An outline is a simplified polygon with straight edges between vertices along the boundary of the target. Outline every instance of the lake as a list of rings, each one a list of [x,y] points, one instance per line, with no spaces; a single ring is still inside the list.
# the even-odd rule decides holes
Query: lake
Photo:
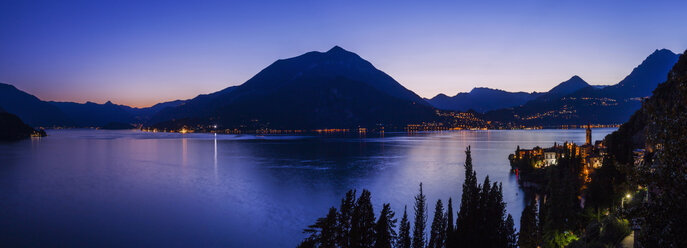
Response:
[[[507,157],[517,147],[550,146],[555,142],[573,141],[581,145],[585,138],[584,129],[562,130],[503,130],[436,132],[358,137],[222,135],[204,134],[150,133],[132,130],[116,131],[74,129],[70,130],[48,130],[49,136],[10,143],[0,143],[0,242],[6,246],[34,247],[39,246],[135,247],[148,246],[183,247],[295,247],[305,236],[302,230],[326,214],[330,206],[338,207],[347,189],[370,189],[376,216],[381,210],[382,203],[390,203],[399,220],[407,204],[411,220],[413,200],[421,181],[428,200],[429,222],[437,199],[441,198],[444,203],[451,197],[454,203],[454,210],[458,210],[464,174],[465,147],[471,146],[474,167],[481,184],[485,176],[503,183],[504,200],[517,225],[524,205],[524,192],[518,188],[515,176],[511,174]],[[593,139],[598,140],[616,129],[593,129]]]

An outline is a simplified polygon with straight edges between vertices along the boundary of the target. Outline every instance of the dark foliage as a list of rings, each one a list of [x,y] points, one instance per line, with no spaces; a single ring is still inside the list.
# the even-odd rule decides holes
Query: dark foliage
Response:
[[[453,199],[449,198],[446,215],[447,222],[446,225],[446,247],[452,247],[456,246],[454,232],[455,234],[454,218],[453,211],[452,200]]]
[[[428,245],[429,248],[440,248],[445,245],[446,237],[446,226],[447,220],[444,212],[442,200],[438,198],[435,209],[435,214],[431,226],[430,237]]]
[[[356,192],[353,190],[349,190],[341,201],[340,212],[338,216],[338,225],[337,244],[341,247],[350,247],[351,243],[350,233],[351,229],[351,220],[354,210],[355,206],[355,202]]]
[[[396,247],[399,248],[411,248],[411,242],[412,240],[410,230],[410,225],[407,214],[407,207],[404,207],[404,212],[400,225],[399,235],[397,240]]]
[[[396,239],[396,233],[395,229],[397,220],[394,218],[395,214],[392,209],[391,211],[390,204],[383,204],[383,208],[380,214],[380,216],[375,227],[375,248],[392,248]]]
[[[648,161],[638,168],[648,187],[649,199],[645,205],[645,212],[641,217],[644,221],[639,235],[642,245],[648,246],[653,244],[657,247],[687,247],[687,224],[687,203],[687,141],[687,56],[683,54],[673,69],[668,75],[668,80],[657,87],[652,97],[645,102],[642,110],[647,116],[647,148],[654,152],[653,159]]]
[[[519,247],[524,248],[535,248],[540,245],[539,236],[539,230],[538,226],[539,224],[536,211],[537,205],[535,202],[531,202],[530,204],[525,207],[522,213],[520,223],[520,230],[518,239],[518,243]]]
[[[351,247],[356,248],[360,248],[373,247],[374,243],[375,229],[375,220],[374,213],[371,201],[371,195],[369,191],[363,190],[355,205],[351,219],[351,229],[350,233],[351,241]]]
[[[298,247],[335,247],[336,243],[336,236],[337,212],[336,208],[330,208],[330,209],[326,217],[318,219],[315,224],[310,226],[303,231],[306,233],[312,234],[304,241]]]
[[[466,150],[465,175],[465,181],[463,185],[463,193],[461,201],[461,208],[458,213],[455,232],[449,235],[448,239],[452,241],[452,247],[509,247],[518,245],[516,244],[512,216],[509,224],[506,213],[502,193],[502,185],[495,183],[491,184],[488,175],[481,186],[477,184],[476,174],[472,168],[471,152],[469,146]]]
[[[413,235],[412,240],[413,238],[412,247],[415,248],[421,248],[425,247],[425,230],[427,218],[426,211],[426,197],[423,193],[422,187],[422,183],[420,183],[419,194],[415,196],[415,204],[414,208],[415,212],[415,218],[413,231]]]

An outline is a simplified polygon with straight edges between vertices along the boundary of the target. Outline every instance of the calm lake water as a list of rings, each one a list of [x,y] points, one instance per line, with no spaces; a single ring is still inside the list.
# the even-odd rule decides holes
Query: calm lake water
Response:
[[[502,182],[507,209],[518,224],[524,204],[524,196],[509,168],[507,157],[517,147],[549,146],[556,142],[572,141],[583,144],[585,136],[584,129],[572,130],[517,130],[436,132],[410,135],[402,134],[357,138],[191,134],[147,133],[136,131],[71,130],[49,130],[49,136],[11,143],[0,143],[0,245],[26,247],[43,246],[130,247],[153,246],[180,247],[295,247],[304,236],[302,229],[327,213],[329,206],[339,207],[341,198],[348,189],[371,190],[375,213],[379,213],[382,203],[390,203],[400,220],[404,205],[408,205],[411,218],[413,198],[421,181],[428,200],[431,217],[437,199],[453,198],[456,212],[459,205],[464,172],[465,147],[472,146],[473,163],[480,182],[489,174],[490,179]],[[601,139],[615,129],[593,129],[593,140]]]

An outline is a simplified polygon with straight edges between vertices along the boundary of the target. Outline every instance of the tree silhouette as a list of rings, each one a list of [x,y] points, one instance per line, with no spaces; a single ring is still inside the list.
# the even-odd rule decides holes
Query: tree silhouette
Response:
[[[350,247],[350,240],[351,220],[355,206],[355,202],[356,192],[353,190],[349,190],[341,201],[340,212],[338,216],[338,228],[337,243],[339,247]]]
[[[520,229],[518,241],[518,245],[522,248],[535,248],[539,245],[538,238],[538,234],[539,230],[537,220],[536,202],[532,202],[525,207],[522,213],[520,223]]]
[[[402,219],[400,223],[400,227],[398,239],[396,245],[397,248],[411,248],[411,242],[410,225],[407,214],[407,206],[405,206],[404,209],[404,213]]]
[[[455,228],[453,223],[454,217],[453,213],[452,200],[453,199],[449,198],[446,215],[447,222],[446,220],[446,241],[445,243],[446,247],[451,247],[455,246],[454,239],[454,228]]]
[[[479,198],[479,189],[477,185],[476,173],[474,172],[472,162],[470,146],[468,146],[465,151],[466,157],[464,165],[465,171],[465,177],[462,189],[461,203],[457,218],[455,238],[460,245],[471,246],[478,245],[471,242],[474,237],[473,233],[477,223],[476,214]]]
[[[444,212],[443,205],[441,199],[438,199],[436,205],[435,210],[435,214],[432,222],[429,241],[428,246],[430,248],[440,248],[444,246],[446,238],[446,218]]]
[[[304,241],[299,247],[336,247],[337,221],[337,209],[332,207],[329,211],[325,218],[319,218],[314,225],[309,226],[308,229],[303,230],[305,233],[309,233],[312,235]]]
[[[518,239],[514,225],[514,221],[512,215],[508,214],[505,222],[504,223],[504,232],[501,234],[506,238],[506,242],[504,247],[510,248],[514,248],[518,247],[518,242],[517,244]]]
[[[422,183],[420,183],[420,190],[419,194],[415,196],[415,204],[414,208],[415,212],[415,220],[413,232],[413,237],[412,248],[425,248],[425,230],[427,217],[425,211],[426,213],[426,197],[423,193],[422,187]]]
[[[386,203],[388,204],[383,204],[383,208],[380,214],[380,216],[375,227],[375,241],[374,248],[389,248],[393,247],[393,244],[396,239],[396,233],[395,229],[397,220],[394,218],[395,214],[392,209],[391,211],[390,204]]]
[[[356,202],[351,221],[351,230],[350,234],[351,240],[351,247],[356,248],[370,248],[374,246],[375,226],[375,219],[373,209],[371,202],[371,196],[370,192],[364,189]]]

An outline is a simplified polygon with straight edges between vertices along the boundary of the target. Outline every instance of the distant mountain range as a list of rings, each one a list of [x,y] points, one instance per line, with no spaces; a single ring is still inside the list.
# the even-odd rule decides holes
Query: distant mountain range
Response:
[[[16,115],[27,124],[32,126],[51,127],[55,126],[64,127],[100,127],[112,122],[131,123],[146,123],[152,115],[167,107],[175,107],[185,102],[180,100],[162,103],[146,108],[135,108],[123,105],[118,105],[108,101],[106,104],[100,104],[89,102],[84,103],[64,102],[54,102],[44,101],[32,95],[18,89],[12,85],[0,83],[0,108],[4,109],[5,111]]]
[[[73,122],[67,117],[65,113],[57,107],[47,102],[41,100],[34,96],[20,90],[12,85],[0,83],[0,105],[6,112],[14,114],[30,125],[35,126],[72,126]]]
[[[468,93],[459,93],[452,97],[447,96],[444,94],[440,94],[430,99],[426,99],[427,102],[439,109],[457,111],[466,111],[473,110],[480,113],[484,113],[489,111],[520,106],[532,100],[556,99],[575,92],[584,88],[590,87],[590,85],[575,74],[571,79],[561,83],[547,92],[534,92],[530,93],[524,92],[508,92],[503,90],[479,87],[473,89]]]
[[[446,116],[457,117],[438,110],[463,111],[475,110],[469,118],[480,118],[491,122],[493,126],[553,126],[591,123],[604,124],[623,123],[641,105],[640,98],[649,96],[656,85],[664,81],[667,73],[675,63],[679,55],[665,49],[655,51],[618,84],[609,86],[591,86],[580,77],[574,76],[546,92],[508,92],[496,89],[475,88],[468,93],[460,93],[451,97],[441,94],[429,99],[423,99],[356,54],[336,46],[326,52],[310,52],[293,58],[278,60],[261,71],[243,84],[229,87],[213,93],[200,95],[192,99],[160,103],[148,108],[134,108],[109,102],[105,104],[43,101],[8,84],[0,84],[0,108],[16,115],[31,126],[102,127],[111,124],[141,124],[163,128],[178,128],[182,126],[211,126],[218,125],[222,128],[255,129],[263,128],[284,129],[310,129],[396,126],[447,121]]]
[[[480,113],[486,112],[492,110],[517,106],[521,105],[542,95],[543,93],[534,92],[530,93],[524,92],[508,92],[503,90],[479,87],[477,87],[466,93],[458,93],[457,95],[450,97],[444,94],[440,94],[430,99],[426,99],[427,102],[439,109],[457,111],[466,111],[473,110]]]
[[[617,84],[606,87],[598,87],[590,86],[579,77],[574,77],[551,90],[548,95],[541,96],[520,106],[498,110],[491,111],[483,115],[485,119],[506,123],[513,123],[518,125],[535,126],[582,125],[589,122],[597,124],[616,124],[625,122],[641,105],[641,99],[649,96],[658,84],[666,81],[666,76],[678,59],[679,55],[663,48],[652,53],[624,79]],[[555,90],[556,94],[549,94]]]

